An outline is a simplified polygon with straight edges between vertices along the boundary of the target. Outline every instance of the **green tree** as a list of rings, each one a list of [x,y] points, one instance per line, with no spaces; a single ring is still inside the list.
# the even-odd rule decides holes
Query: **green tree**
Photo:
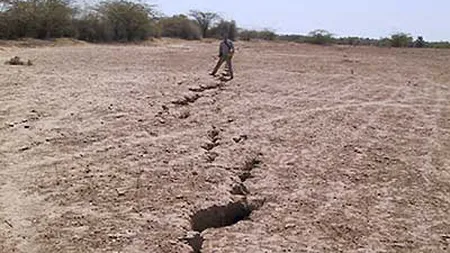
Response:
[[[218,38],[222,38],[223,35],[227,35],[229,39],[234,40],[236,40],[238,33],[238,31],[236,23],[234,20],[230,21],[221,20],[217,25],[211,28],[210,32],[213,37]]]
[[[306,41],[313,44],[322,45],[327,45],[332,43],[333,41],[333,35],[329,32],[325,30],[321,29],[317,29],[319,30],[315,30],[309,33],[309,39]]]
[[[393,34],[390,39],[392,47],[409,47],[411,44],[412,46],[413,39],[409,34],[403,33],[395,33],[397,34]]]
[[[421,37],[420,35],[414,43],[414,47],[418,48],[422,48],[426,46],[426,42],[424,40],[422,36]]]
[[[216,13],[210,12],[204,12],[197,10],[192,10],[189,12],[189,16],[191,16],[198,24],[201,30],[203,38],[206,38],[208,34],[208,31],[213,24],[220,19],[220,15]]]
[[[152,6],[133,2],[124,0],[115,0],[111,1],[103,2],[97,6],[96,11],[98,14],[101,22],[105,22],[104,28],[109,29],[108,33],[111,33],[111,39],[115,41],[129,41],[144,40],[153,35],[152,32],[152,27],[154,30],[153,21],[154,11]]]
[[[2,1],[0,17],[0,38],[7,39],[12,39],[24,37],[42,38],[52,38],[73,35],[72,23],[74,11],[68,0],[10,0],[8,1]]]
[[[202,35],[201,31],[198,25],[194,21],[190,20],[187,16],[183,15],[177,15],[167,18],[160,18],[159,23],[161,30],[162,36],[169,37],[175,37],[184,39],[193,40],[201,39]]]

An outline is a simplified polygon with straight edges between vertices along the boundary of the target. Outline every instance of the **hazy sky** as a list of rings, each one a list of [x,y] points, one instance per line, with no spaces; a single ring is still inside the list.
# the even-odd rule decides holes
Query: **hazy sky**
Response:
[[[192,9],[218,12],[228,19],[235,19],[240,27],[257,29],[270,28],[279,33],[294,33],[305,34],[314,29],[325,29],[338,36],[348,36],[352,35],[377,38],[390,35],[395,32],[407,32],[414,36],[422,35],[427,40],[450,40],[450,0],[444,0],[355,0],[267,0],[147,0],[146,2],[154,3],[158,5],[160,11],[169,15],[179,13],[185,13]]]

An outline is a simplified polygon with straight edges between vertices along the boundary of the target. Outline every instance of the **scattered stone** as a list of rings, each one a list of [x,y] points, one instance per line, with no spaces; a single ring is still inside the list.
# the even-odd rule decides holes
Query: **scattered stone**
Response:
[[[206,143],[202,145],[201,144],[201,148],[206,149],[204,150],[210,151],[219,145],[218,143]]]
[[[24,66],[22,65],[32,66],[33,64],[31,60],[29,60],[26,62],[22,61],[20,57],[16,56],[10,59],[10,60],[5,62],[5,64],[10,65],[20,65]]]
[[[120,189],[116,189],[116,191],[119,197],[124,196],[125,196],[126,192],[126,191],[122,189],[118,190]]]
[[[238,137],[234,137],[233,140],[235,143],[238,143],[244,140],[247,140],[248,138],[248,136],[246,135],[241,135]]]
[[[295,228],[296,226],[296,224],[295,224],[289,223],[291,224],[286,224],[284,228],[286,229]]]
[[[211,142],[216,143],[218,142],[220,138],[219,137],[220,132],[219,131],[215,126],[212,126],[212,129],[207,132],[207,134],[208,138]]]
[[[188,111],[183,111],[183,113],[182,111],[178,117],[180,119],[186,119],[190,117],[190,112]]]
[[[201,87],[190,87],[189,90],[193,92],[202,92],[205,90]]]
[[[248,189],[247,189],[243,183],[238,183],[233,186],[231,191],[230,192],[231,194],[236,195],[240,195],[244,196],[249,194],[250,193]]]
[[[30,148],[29,146],[26,146],[21,148],[18,150],[21,152],[31,149]]]
[[[219,155],[219,154],[215,152],[211,152],[209,150],[206,154],[206,158],[207,162],[209,162],[210,163],[215,161]]]

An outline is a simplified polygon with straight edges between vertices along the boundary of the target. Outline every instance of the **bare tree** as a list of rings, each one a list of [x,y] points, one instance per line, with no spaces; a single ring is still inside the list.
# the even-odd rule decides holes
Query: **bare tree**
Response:
[[[202,36],[205,37],[207,36],[208,29],[217,21],[220,19],[220,15],[216,13],[210,12],[204,12],[196,10],[191,10],[189,14],[192,18],[194,18],[200,27],[202,32]]]

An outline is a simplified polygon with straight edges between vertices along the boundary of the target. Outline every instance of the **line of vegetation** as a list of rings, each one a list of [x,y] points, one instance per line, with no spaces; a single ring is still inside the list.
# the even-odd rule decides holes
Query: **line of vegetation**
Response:
[[[256,30],[239,29],[235,21],[231,20],[225,20],[217,13],[192,10],[186,15],[181,14],[168,17],[158,12],[155,6],[131,0],[108,0],[88,6],[80,7],[74,4],[69,0],[0,0],[0,39],[12,39],[27,38],[48,39],[64,37],[68,37],[91,42],[109,42],[113,41],[126,42],[145,40],[152,37],[172,37],[193,40],[205,38],[220,38],[222,34],[227,33],[230,39],[252,40],[285,41],[323,45],[337,44],[341,45],[391,47],[442,48],[450,48],[450,42],[427,42],[420,36],[416,39],[405,33],[397,33],[388,38],[375,39],[355,37],[336,37],[331,33],[325,30],[316,30],[306,35],[279,35],[268,29],[260,31]]]

